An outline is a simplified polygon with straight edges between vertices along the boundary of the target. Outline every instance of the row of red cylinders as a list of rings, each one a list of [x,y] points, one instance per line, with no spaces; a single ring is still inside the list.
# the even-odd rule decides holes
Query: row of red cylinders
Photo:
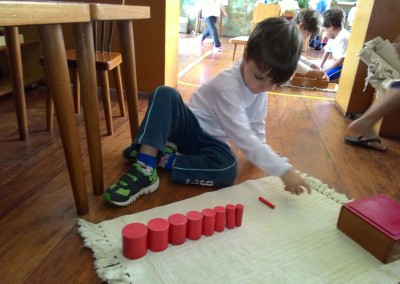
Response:
[[[212,209],[208,208],[201,211],[190,211],[185,214],[173,214],[169,216],[167,220],[163,218],[155,218],[149,221],[146,225],[137,222],[126,225],[122,230],[123,246],[123,255],[129,259],[138,259],[146,255],[148,249],[154,252],[159,252],[167,249],[169,243],[173,245],[182,245],[187,239],[194,240],[200,239],[202,235],[207,236],[212,236],[215,232],[222,232],[225,228],[230,229],[241,226],[244,206],[240,204],[235,205],[229,204],[225,206],[217,206]]]

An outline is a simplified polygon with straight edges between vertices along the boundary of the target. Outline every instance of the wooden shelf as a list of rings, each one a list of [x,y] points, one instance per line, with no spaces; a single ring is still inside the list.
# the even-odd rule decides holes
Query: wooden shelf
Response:
[[[40,47],[39,48],[40,42],[37,40],[27,40],[23,43],[21,43],[21,51],[23,63],[24,81],[24,87],[30,86],[39,82],[43,81],[44,77],[44,73],[42,67],[39,65]],[[4,77],[0,81],[0,96],[11,93],[13,89],[12,88],[12,82],[9,73],[7,60],[5,60],[6,56],[7,55],[0,57],[4,59],[0,63],[4,73]],[[6,46],[0,46],[0,53],[6,52]]]
[[[31,46],[34,45],[38,45],[39,43],[39,41],[35,40],[26,40],[25,42],[21,43],[21,47]],[[4,45],[0,46],[0,52],[3,51],[7,50],[6,49],[6,47],[7,46]]]
[[[12,91],[12,83],[10,78],[9,77],[5,77],[0,80],[0,96],[11,93]],[[42,81],[43,81],[43,79],[40,75],[40,77],[36,76],[28,75],[26,76],[24,76],[24,83],[25,87],[33,85]]]

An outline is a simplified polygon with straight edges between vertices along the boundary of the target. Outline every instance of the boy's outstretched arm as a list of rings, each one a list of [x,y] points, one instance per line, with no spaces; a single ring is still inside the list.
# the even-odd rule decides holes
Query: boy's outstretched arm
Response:
[[[304,188],[307,189],[308,194],[311,194],[311,186],[294,171],[296,170],[290,169],[281,177],[285,185],[285,190],[288,191],[293,194],[299,195],[303,193],[304,192]]]

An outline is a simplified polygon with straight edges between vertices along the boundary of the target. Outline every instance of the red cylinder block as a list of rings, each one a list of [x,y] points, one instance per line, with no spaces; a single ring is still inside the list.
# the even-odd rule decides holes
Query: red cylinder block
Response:
[[[213,208],[216,214],[215,219],[215,231],[220,232],[224,231],[225,227],[225,216],[226,212],[225,207],[221,206],[217,206]]]
[[[174,245],[178,245],[182,244],[186,241],[187,227],[187,218],[185,215],[181,214],[173,214],[168,217],[169,227],[169,242]]]
[[[214,234],[215,228],[215,218],[216,214],[214,210],[212,209],[207,208],[207,209],[202,210],[203,217],[202,224],[202,234],[206,236],[211,236]]]
[[[151,251],[156,252],[160,252],[166,249],[167,249],[168,245],[169,229],[169,225],[168,221],[162,218],[155,218],[151,220],[147,223],[148,229],[148,247]]]
[[[235,228],[235,213],[236,209],[235,205],[231,204],[229,204],[225,206],[226,210],[226,228],[231,229]]]
[[[242,223],[243,214],[244,206],[242,204],[238,204],[236,205],[235,218],[235,225],[236,227],[240,227]]]
[[[187,227],[187,238],[191,240],[196,240],[200,239],[202,232],[202,223],[203,215],[198,211],[191,211],[186,214],[186,216],[188,220]]]
[[[148,230],[147,226],[141,223],[132,223],[127,225],[122,229],[123,247],[123,254],[126,258],[131,259],[138,259],[146,255],[148,246],[147,245]]]

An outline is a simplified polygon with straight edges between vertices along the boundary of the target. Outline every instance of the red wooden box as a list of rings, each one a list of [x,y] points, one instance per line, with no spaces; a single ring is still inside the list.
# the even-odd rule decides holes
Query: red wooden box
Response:
[[[347,235],[381,261],[386,264],[400,259],[400,203],[384,194],[354,201],[344,204],[341,209],[337,225],[338,229]]]

